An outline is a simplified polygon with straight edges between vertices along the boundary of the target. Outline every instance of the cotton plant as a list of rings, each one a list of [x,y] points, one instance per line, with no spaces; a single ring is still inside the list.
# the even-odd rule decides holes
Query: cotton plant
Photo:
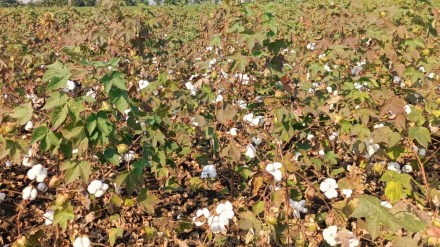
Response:
[[[264,125],[265,120],[264,116],[254,116],[254,114],[252,113],[248,113],[250,114],[246,114],[243,118],[243,121],[250,124],[251,126],[256,127],[260,127]]]
[[[336,189],[338,188],[338,185],[335,179],[331,178],[326,178],[320,185],[320,190],[325,193],[324,194],[326,198],[331,199],[338,197],[338,193]]]
[[[66,87],[62,90],[65,92],[74,91],[76,87],[77,87],[75,82],[71,80],[68,80],[67,83]]]
[[[329,135],[329,140],[332,141],[333,141],[338,138],[339,134],[338,132],[332,132],[330,136]]]
[[[237,101],[237,104],[240,109],[246,109],[247,107],[247,103],[243,100],[241,99]]]
[[[109,186],[109,185],[99,180],[93,180],[89,185],[87,189],[89,193],[93,195],[98,198],[102,196],[108,190]]]
[[[317,44],[313,42],[309,42],[306,47],[307,49],[312,51],[315,50],[315,45]]]
[[[304,213],[304,214],[308,212],[308,209],[306,207],[306,202],[305,200],[295,201],[293,199],[289,199],[290,205],[293,209],[293,213],[296,218],[300,218],[300,213]]]
[[[213,179],[217,177],[217,173],[215,165],[205,165],[202,170],[201,177],[202,179],[207,178]]]
[[[124,161],[128,163],[134,160],[135,158],[135,152],[131,150],[126,153],[122,154],[119,158],[120,163],[121,162]]]
[[[91,246],[91,242],[89,238],[87,237],[89,236],[80,236],[82,237],[78,237],[74,240],[73,245],[73,247],[89,247]]]
[[[351,74],[356,76],[360,75],[361,71],[362,73],[363,67],[366,63],[366,61],[360,61],[362,62],[358,62],[357,61],[356,66],[354,66],[351,70]]]
[[[379,144],[375,144],[371,138],[370,140],[366,140],[365,143],[367,151],[367,152],[364,156],[365,158],[370,159],[380,148]]]
[[[248,85],[250,80],[250,78],[248,74],[235,73],[237,74],[233,75],[240,81],[241,81],[242,85]]]
[[[266,169],[267,172],[273,176],[275,182],[280,182],[282,179],[282,175],[283,175],[281,170],[282,166],[283,165],[279,162],[273,162],[275,163],[271,163],[267,164]]]
[[[12,166],[12,162],[10,160],[6,160],[5,163],[6,168],[7,167],[11,167]]]
[[[45,212],[43,216],[45,220],[45,224],[46,226],[51,225],[53,224],[54,218],[54,211],[52,210],[48,210],[50,211]]]
[[[410,114],[412,112],[411,105],[408,104],[404,106],[404,111],[407,113],[405,114]]]
[[[48,171],[47,172],[47,168],[45,168],[40,164],[39,164],[32,166],[32,167],[27,173],[27,177],[31,180],[36,180],[36,181],[41,183],[42,182],[46,179]]]
[[[32,121],[28,121],[25,126],[24,129],[27,131],[31,131],[33,129],[34,125]]]
[[[225,201],[227,202],[221,203],[216,207],[216,215],[213,215],[209,216],[208,221],[208,225],[210,226],[211,232],[215,234],[218,233],[226,234],[227,232],[227,227],[229,224],[229,220],[231,220],[234,216],[233,206],[229,201]]]
[[[407,164],[405,165],[401,168],[401,171],[404,173],[412,173],[413,171],[413,169],[411,165]]]
[[[413,149],[418,155],[422,157],[426,156],[426,149],[424,148],[420,148],[414,145],[413,148]]]
[[[30,201],[35,200],[38,194],[38,193],[37,189],[30,185],[26,187],[25,187],[22,192],[22,196],[24,200],[28,200]]]
[[[188,81],[187,83],[186,81],[185,87],[189,90],[191,95],[194,96],[197,94],[197,89],[192,83]]]
[[[35,165],[35,161],[30,157],[27,155],[25,155],[22,161],[22,165],[26,167],[31,167]]]
[[[199,227],[205,224],[207,220],[210,216],[210,211],[206,208],[201,208],[203,209],[199,209],[196,211],[196,215],[192,218],[193,223],[198,227]]]

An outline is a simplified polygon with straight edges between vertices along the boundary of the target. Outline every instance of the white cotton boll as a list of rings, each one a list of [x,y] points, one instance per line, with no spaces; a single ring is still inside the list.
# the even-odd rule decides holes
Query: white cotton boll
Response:
[[[250,124],[251,126],[258,127],[263,125],[265,120],[264,116],[255,116],[252,120]]]
[[[52,210],[45,212],[43,216],[45,220],[45,225],[47,226],[52,224],[54,219],[54,211]]]
[[[350,189],[344,189],[343,188],[342,193],[346,198],[350,198],[352,194],[353,191]]]
[[[128,151],[127,153],[123,154],[123,155],[122,159],[127,162],[127,163],[132,161],[133,159],[134,161],[135,155],[134,151],[130,151],[132,150]]]
[[[306,201],[304,200],[302,200],[298,202],[291,199],[289,199],[290,205],[294,209],[293,211],[293,215],[294,213],[295,217],[300,218],[300,212],[303,213],[307,213],[308,211],[308,209],[304,206],[306,205]]]
[[[94,193],[95,197],[97,197],[98,198],[102,196],[103,194],[104,196],[104,191],[103,190],[100,190],[96,191],[95,195]]]
[[[76,87],[76,86],[75,82],[74,82],[70,80],[68,80],[67,83],[66,90],[71,91],[73,91]]]
[[[229,220],[233,218],[234,216],[233,205],[229,201],[225,201],[227,202],[221,203],[216,207],[216,212],[219,216],[219,218],[225,220]]]
[[[96,98],[97,93],[96,92],[95,90],[91,89],[90,89],[86,92],[86,96],[94,98]]]
[[[325,64],[324,65],[324,70],[327,72],[332,72],[332,70],[328,63],[327,63]]]
[[[306,138],[308,138],[306,139],[310,141],[311,140],[315,137],[314,135],[309,133],[309,135],[308,133]]]
[[[337,230],[338,232],[337,226],[330,226],[325,229],[324,229],[322,234],[325,241],[331,246],[336,246],[339,242],[336,240],[337,236]]]
[[[409,173],[413,172],[413,169],[411,165],[404,165],[401,170],[401,171],[405,173]]]
[[[238,129],[236,128],[232,128],[229,130],[229,134],[232,136],[237,136],[238,134]]]
[[[24,128],[27,132],[28,131],[32,130],[34,126],[32,121],[28,121],[25,126]]]
[[[209,46],[205,48],[207,52],[208,51],[209,52],[213,50],[213,47],[211,46]]]
[[[433,72],[430,73],[426,76],[431,79],[434,79],[435,75],[435,73],[431,73]]]
[[[73,247],[90,247],[91,245],[90,239],[86,236],[81,236],[83,237],[78,237],[74,240],[73,245]]]
[[[139,89],[140,90],[142,90],[149,86],[150,82],[149,84],[149,81],[145,80],[140,80],[138,81]]]
[[[5,193],[1,193],[0,191],[0,202],[4,201],[6,198],[6,194]]]
[[[323,157],[324,155],[325,157],[325,152],[322,148],[321,150],[319,150],[318,154]]]
[[[426,156],[426,149],[425,148],[421,148],[418,152],[419,156],[423,156],[422,157]]]
[[[405,105],[404,107],[404,111],[408,114],[410,114],[412,111],[410,105]]]
[[[89,184],[88,189],[87,189],[90,194],[94,194],[99,190],[100,190],[103,184],[102,181],[98,180],[94,180]]]
[[[230,222],[226,219],[222,219],[218,216],[212,216],[208,218],[208,225],[210,226],[211,230],[211,232],[215,234],[218,233],[226,234],[227,233],[227,229],[226,227],[229,223]]]
[[[221,95],[217,95],[215,101],[215,103],[223,102],[223,96]]]
[[[207,220],[210,216],[210,213],[208,209],[206,208],[202,208],[204,209],[198,209],[196,213],[196,217],[195,215],[192,220],[194,224],[198,227],[203,225]],[[200,218],[203,216],[203,217],[201,220]]]
[[[377,123],[379,124],[375,124],[373,127],[374,129],[378,129],[384,127],[384,124],[382,123]]]
[[[250,114],[246,114],[243,118],[243,121],[246,122],[250,123],[251,122],[252,122],[254,118],[254,114],[252,113],[248,113]]]
[[[300,156],[301,156],[303,155],[299,152],[296,152],[293,158],[294,161],[298,161]]]
[[[307,44],[306,48],[313,51],[315,49],[315,45],[317,45],[313,42],[311,42]]]
[[[8,159],[5,163],[6,168],[7,167],[11,167],[12,166],[12,162],[9,160]]]
[[[329,94],[333,92],[332,86],[331,88],[330,86],[326,88],[326,89]]]
[[[399,174],[401,173],[401,169],[399,164],[396,162],[389,162],[387,165],[387,170],[395,171],[399,173]]]
[[[47,168],[45,168],[40,164],[36,164],[38,165],[34,165],[27,173],[27,175],[30,180],[34,180],[34,179],[38,182],[43,182],[47,176]]]
[[[419,69],[419,71],[425,73],[426,72],[424,66],[420,66]]]
[[[24,200],[31,200],[29,201],[35,200],[38,194],[38,191],[32,186],[27,186],[27,187],[23,189],[22,194]]]
[[[337,132],[331,132],[333,133],[329,136],[329,140],[331,141],[334,141],[339,135],[339,133]]]
[[[282,164],[279,162],[273,162],[275,163],[271,163],[266,166],[266,171],[272,175],[274,179],[275,182],[278,182],[282,180],[282,170],[281,172]]]
[[[28,167],[34,166],[35,162],[35,161],[28,156],[26,156],[23,158],[22,165]]]
[[[247,103],[243,100],[241,99],[237,101],[237,103],[240,109],[246,109],[247,107]],[[253,114],[252,115],[253,117]]]
[[[338,187],[337,181],[331,178],[326,178],[320,185],[320,189],[328,199],[336,198],[338,195],[337,191],[336,190]]]
[[[251,159],[255,158],[256,154],[256,149],[252,144],[248,144],[246,148],[245,156],[246,156]]]
[[[400,83],[401,79],[399,76],[393,76],[393,83],[397,84]]]
[[[392,205],[387,201],[381,201],[381,206],[391,209],[392,207]]]
[[[42,182],[37,185],[37,189],[42,192],[46,192],[48,190],[48,186],[44,183]]]
[[[262,143],[262,139],[260,137],[256,136],[255,136],[251,138],[252,142],[257,146],[261,144]]]
[[[76,148],[72,150],[72,154],[78,154],[79,153],[79,149],[77,148]]]
[[[212,178],[210,179],[216,178],[217,175],[216,168],[214,165],[205,165],[202,170],[201,176],[202,180],[204,178]]]

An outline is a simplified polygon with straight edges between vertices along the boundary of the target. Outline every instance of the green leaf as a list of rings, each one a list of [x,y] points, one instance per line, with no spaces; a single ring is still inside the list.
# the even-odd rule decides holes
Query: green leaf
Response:
[[[159,202],[159,198],[155,195],[150,193],[148,193],[146,189],[141,189],[137,199],[139,204],[142,206],[147,213],[154,214],[154,211],[156,206]]]
[[[366,195],[359,195],[359,203],[350,217],[361,218],[365,218],[367,226],[367,230],[371,235],[373,240],[377,238],[380,232],[381,226],[385,227],[392,231],[395,231],[401,228],[405,228],[407,230],[414,230],[415,228],[419,229],[424,226],[417,221],[413,218],[404,217],[403,219],[399,219],[386,208],[382,206],[380,199],[374,196]],[[410,222],[404,222],[405,220]]]
[[[106,74],[101,80],[101,81],[104,85],[104,91],[107,95],[109,94],[112,87],[114,86],[122,90],[126,91],[126,81],[123,73],[116,71],[114,71],[109,74]]]
[[[32,104],[33,103],[29,102],[20,105],[14,108],[13,112],[9,115],[12,117],[16,119],[17,119],[17,123],[21,125],[25,125],[27,122],[31,120],[33,112]]]
[[[144,182],[142,175],[137,174],[134,170],[129,170],[131,171],[126,170],[126,171],[121,172],[115,181],[116,184],[121,187],[125,185],[126,189],[129,194],[133,193],[136,188],[142,186]]]
[[[119,156],[115,150],[110,148],[111,149],[106,149],[104,152],[104,158],[112,164],[115,165],[119,165]]]
[[[69,98],[69,97],[66,93],[57,91],[56,91],[51,94],[49,99],[46,102],[43,108],[41,109],[46,110],[48,110],[62,105],[66,104]]]
[[[111,228],[109,231],[109,240],[110,246],[114,246],[115,243],[117,238],[121,238],[123,235],[123,229],[121,228]]]
[[[429,148],[428,147],[429,142],[431,142],[431,138],[430,133],[428,129],[424,127],[410,127],[408,131],[408,137],[413,140],[415,139],[417,142],[425,148]]]
[[[401,183],[393,181],[388,182],[385,189],[385,195],[391,203],[394,203],[405,197],[404,196],[403,186]]]
[[[35,128],[33,134],[31,138],[31,145],[45,138],[49,130],[48,128],[44,126],[40,126],[40,127]]]
[[[55,63],[47,66],[47,70],[44,74],[42,80],[49,83],[47,87],[48,90],[58,89],[60,88],[64,88],[67,86],[67,82],[71,75],[71,74],[67,67],[62,64],[61,62],[57,61]]]
[[[70,219],[70,221],[74,220],[74,213],[72,205],[69,203],[67,203],[67,205],[61,209],[59,209],[55,210],[54,214],[54,218],[53,223],[55,224],[59,224],[62,228],[64,231],[67,227],[67,224]]]
[[[262,228],[262,222],[258,219],[256,218],[255,214],[250,211],[244,211],[239,214],[239,219],[240,219],[238,223],[239,228],[245,230],[253,229],[256,235],[258,236]]]
[[[64,177],[66,184],[72,183],[74,181],[78,178],[81,178],[83,182],[88,183],[90,172],[91,174],[91,165],[88,161],[68,160],[63,162],[61,166],[61,170],[66,171]]]
[[[58,127],[66,120],[68,112],[68,107],[66,103],[62,108],[58,108],[53,111],[52,116],[52,120],[53,128],[57,128]]]

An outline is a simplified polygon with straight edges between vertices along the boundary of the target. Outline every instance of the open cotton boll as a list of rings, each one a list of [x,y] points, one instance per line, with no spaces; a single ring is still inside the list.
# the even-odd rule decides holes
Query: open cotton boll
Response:
[[[216,168],[214,165],[205,165],[203,168],[201,175],[201,178],[216,178],[217,175]]]
[[[95,195],[95,197],[101,197],[109,187],[109,185],[99,180],[94,180],[89,184],[88,189],[87,189],[89,193]]]
[[[350,189],[344,189],[343,188],[342,193],[346,198],[350,198],[352,194],[353,191]]]
[[[238,134],[238,129],[236,128],[232,128],[229,130],[229,134],[232,136],[237,136]]]
[[[35,200],[38,194],[37,190],[32,186],[27,186],[27,187],[23,189],[22,194],[24,200],[31,200],[29,201]]]
[[[404,165],[401,170],[401,171],[405,173],[409,173],[413,172],[413,169],[411,165]]]
[[[256,149],[252,144],[248,144],[246,148],[245,156],[246,156],[251,159],[255,158],[256,154]]]
[[[225,219],[222,219],[218,216],[210,216],[208,219],[208,225],[210,226],[211,232],[215,234],[218,233],[226,234],[227,232],[227,228],[225,227],[229,225],[229,220]]]
[[[271,163],[266,166],[266,171],[272,175],[274,179],[275,182],[278,182],[282,180],[282,170],[281,172],[282,164],[279,162],[273,162],[275,163]]]
[[[324,229],[322,234],[325,241],[331,246],[336,246],[339,242],[336,240],[337,236],[337,230],[338,232],[337,226],[330,226],[325,229]]]
[[[300,212],[305,213],[307,213],[309,209],[305,208],[306,202],[305,200],[297,201],[295,201],[291,199],[289,199],[290,205],[294,209],[293,211],[293,215],[294,213],[295,217],[300,218]]]
[[[315,136],[312,134],[307,134],[306,138],[308,139],[306,140],[310,140],[309,141],[313,139]]]
[[[134,161],[135,155],[134,151],[130,151],[132,150],[129,151],[126,153],[122,155],[122,160],[126,161],[127,163],[132,161],[133,159]]]
[[[67,83],[66,90],[71,91],[73,91],[76,87],[76,85],[74,81],[68,80]]]
[[[408,114],[410,114],[412,112],[411,107],[410,105],[405,105],[404,107],[404,111]]]
[[[246,114],[243,118],[243,121],[248,123],[252,122],[254,118],[254,114],[252,113],[248,113],[250,114]]]
[[[38,182],[43,182],[47,176],[47,168],[45,168],[40,164],[36,164],[38,165],[34,165],[27,173],[27,175],[30,180],[34,180],[34,179]]]
[[[30,167],[35,165],[35,161],[28,156],[24,156],[22,163],[23,166]]]
[[[32,121],[28,121],[25,126],[24,129],[27,131],[29,131],[33,129],[33,125],[34,126]]]
[[[46,225],[51,225],[53,223],[54,217],[54,211],[52,210],[50,210],[46,212],[45,213],[43,216],[45,220],[45,225],[48,226]]]
[[[4,193],[0,193],[0,202],[4,201],[6,198],[6,194]]]
[[[207,220],[210,216],[210,213],[208,209],[206,208],[202,208],[204,209],[198,209],[196,213],[196,217],[195,215],[192,220],[194,224],[198,227],[203,225]]]
[[[399,174],[401,173],[401,169],[399,164],[396,162],[389,162],[387,165],[387,169],[390,170],[398,172]]]
[[[338,187],[337,181],[331,178],[326,178],[320,185],[320,189],[328,199],[336,198],[338,195],[337,191],[336,190]]]
[[[73,247],[90,247],[91,245],[90,239],[86,236],[81,236],[83,237],[78,237],[74,240],[73,245]]]
[[[95,90],[91,89],[90,89],[86,92],[86,96],[94,98],[96,98],[97,93],[96,92]]]
[[[392,207],[392,205],[387,201],[381,201],[381,206],[391,209]]]
[[[233,205],[229,201],[225,201],[227,202],[221,203],[216,207],[216,212],[222,220],[223,219],[229,220],[232,219],[234,216]]]
[[[8,159],[5,163],[5,166],[8,167],[12,166],[12,162],[9,160]]]
[[[247,107],[247,103],[243,100],[241,99],[237,101],[237,103],[240,109],[246,109]]]
[[[43,182],[41,182],[37,185],[37,189],[42,192],[46,192],[48,190],[48,186]]]
[[[250,124],[251,126],[258,127],[263,125],[265,120],[264,116],[255,116],[252,120]]]
[[[262,143],[262,139],[260,137],[256,136],[252,137],[251,138],[252,142],[257,146],[261,144]]]
[[[142,90],[149,86],[149,82],[146,80],[139,80],[138,84],[139,86],[139,90]]]

